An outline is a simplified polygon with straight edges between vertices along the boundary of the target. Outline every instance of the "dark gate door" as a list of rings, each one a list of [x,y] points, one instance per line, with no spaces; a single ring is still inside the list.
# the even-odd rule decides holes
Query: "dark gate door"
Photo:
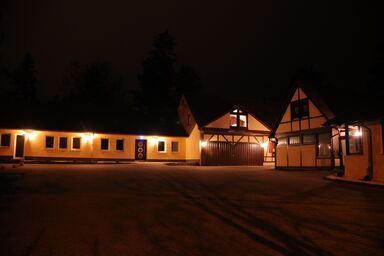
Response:
[[[202,165],[263,165],[264,157],[264,150],[259,144],[251,143],[240,143],[216,142],[208,142],[206,146],[202,150]]]
[[[147,140],[143,140],[137,139],[135,143],[135,160],[146,160],[146,156]]]
[[[14,158],[24,158],[24,149],[25,135],[16,135],[16,145]]]

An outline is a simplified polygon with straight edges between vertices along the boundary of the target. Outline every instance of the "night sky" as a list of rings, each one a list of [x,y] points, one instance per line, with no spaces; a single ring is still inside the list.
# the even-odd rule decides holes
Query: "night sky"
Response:
[[[284,92],[288,86],[289,80],[296,71],[309,65],[314,65],[323,75],[324,79],[335,84],[360,86],[366,83],[368,68],[377,61],[379,54],[379,46],[383,40],[382,11],[379,7],[360,0],[358,4],[347,1],[277,1],[237,1],[217,0],[203,1],[199,0],[189,1],[172,0],[154,1],[142,0],[138,1],[114,0],[103,1],[97,0],[64,0],[60,1],[44,0],[27,1],[23,0],[4,0],[1,5],[3,16],[2,27],[5,37],[3,48],[4,65],[12,68],[21,61],[26,51],[30,52],[35,62],[40,83],[38,91],[39,98],[49,99],[61,85],[65,70],[71,60],[86,64],[96,61],[107,61],[116,74],[122,74],[126,85],[133,88],[138,84],[136,74],[141,70],[141,62],[148,56],[154,36],[167,29],[174,38],[176,43],[177,63],[193,66],[202,80],[206,92],[241,95],[246,91],[247,97],[261,93],[267,95]]]

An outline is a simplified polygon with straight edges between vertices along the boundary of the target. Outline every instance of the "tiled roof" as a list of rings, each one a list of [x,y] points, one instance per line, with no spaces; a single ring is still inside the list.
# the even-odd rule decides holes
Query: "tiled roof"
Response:
[[[185,95],[189,106],[196,121],[199,127],[202,127],[213,121],[237,107],[242,108],[268,127],[271,128],[274,120],[276,116],[276,112],[278,107],[278,101],[271,99],[259,97],[249,98],[231,98],[215,95]]]
[[[166,118],[154,115],[147,115],[133,110],[127,106],[109,106],[69,104],[46,102],[44,103],[40,102],[32,104],[23,103],[11,104],[0,106],[0,128],[12,128],[61,131],[82,131],[104,133],[139,134],[145,135],[145,134],[169,136],[188,136],[178,119],[176,112]]]

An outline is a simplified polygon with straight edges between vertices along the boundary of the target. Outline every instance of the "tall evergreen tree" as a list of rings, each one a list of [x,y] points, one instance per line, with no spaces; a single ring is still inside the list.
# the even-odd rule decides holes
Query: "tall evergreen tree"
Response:
[[[176,97],[179,98],[182,94],[189,93],[195,93],[199,92],[202,88],[202,85],[200,79],[197,74],[195,70],[190,66],[184,65],[182,65],[178,70],[176,78]]]
[[[38,80],[36,76],[36,71],[34,63],[32,57],[30,53],[26,53],[22,62],[18,64],[14,71],[10,75],[10,83],[14,86],[16,93],[17,97],[21,97],[24,101],[31,101],[35,99],[36,93],[37,88],[36,87]]]
[[[123,94],[121,90],[122,79],[112,77],[108,63],[104,62],[97,62],[86,65],[83,65],[77,62],[72,62],[66,72],[64,80],[64,85],[62,93],[65,101],[82,102],[102,104],[122,103]]]
[[[169,107],[172,100],[172,92],[174,89],[176,76],[175,67],[174,69],[175,59],[174,48],[175,44],[173,39],[169,33],[166,31],[156,36],[153,43],[153,49],[150,53],[148,58],[142,63],[142,73],[138,74],[138,78],[140,87],[138,91],[134,92],[135,96],[136,102],[143,107],[148,108],[153,112],[157,110],[162,110]]]
[[[171,35],[166,30],[155,37],[153,43],[153,48],[150,52],[149,57],[142,62],[142,72],[138,74],[139,86],[140,86],[138,90],[134,91],[134,96],[137,105],[144,109],[148,109],[152,113],[162,113],[172,111],[174,111],[181,95],[185,93],[198,92],[201,88],[201,83],[196,73],[192,67],[183,65],[178,69],[176,67],[176,57],[174,51],[175,43]]]

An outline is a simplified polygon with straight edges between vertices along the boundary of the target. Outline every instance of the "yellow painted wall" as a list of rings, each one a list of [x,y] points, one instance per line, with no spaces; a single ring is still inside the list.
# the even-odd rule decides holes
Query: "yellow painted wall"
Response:
[[[40,157],[63,158],[84,158],[107,159],[121,159],[134,160],[135,139],[147,139],[147,160],[186,160],[186,142],[187,138],[183,137],[168,137],[148,136],[116,134],[96,134],[72,132],[44,131],[34,131],[10,130],[0,129],[0,134],[7,133],[11,134],[11,147],[0,147],[0,156],[13,156],[14,152],[15,138],[16,134],[20,134],[25,133],[25,157]],[[164,140],[166,143],[166,153],[157,152],[157,140]],[[72,149],[72,137],[81,137],[81,145],[80,150],[76,149]],[[46,136],[54,136],[54,148],[45,148]],[[67,149],[59,149],[59,137],[68,137]],[[101,138],[105,138],[109,139],[109,150],[101,150]],[[116,150],[116,139],[124,139],[124,151]],[[179,152],[172,152],[171,147],[172,140],[179,142]]]
[[[321,116],[322,114],[319,109],[315,106],[311,100],[309,100],[309,112],[311,117]]]
[[[311,129],[316,128],[320,128],[325,121],[326,123],[326,118],[322,115],[319,109],[315,106],[313,102],[309,98],[309,123],[307,118],[303,118],[302,120],[291,120],[291,106],[289,105],[286,110],[282,119],[276,131],[277,134],[281,133],[298,131]],[[291,100],[291,102],[307,98],[306,94],[300,89],[297,89],[294,95]],[[292,128],[290,123],[292,121]],[[300,90],[300,93],[297,91]]]
[[[300,145],[302,157],[302,166],[305,167],[314,167],[316,164],[316,145],[302,145],[301,147]]]
[[[21,134],[24,132],[21,130],[16,130],[4,129],[0,129],[0,134],[11,134],[10,142],[10,146],[8,147],[9,146],[4,147],[0,146],[0,156],[8,156],[13,157],[14,153],[15,138],[16,134]]]
[[[309,98],[307,96],[301,88],[299,88],[300,94],[300,99],[304,99]]]
[[[230,114],[228,113],[222,116],[205,126],[205,127],[212,128],[218,128],[229,129],[230,127]]]
[[[316,149],[316,144],[312,144],[310,145],[283,145],[277,146],[276,151],[276,166],[279,167],[331,167],[331,159],[317,159],[316,154],[317,154]]]
[[[288,162],[289,166],[293,166],[293,167],[297,166],[301,166],[300,161],[300,146],[290,146],[287,151],[288,153]]]
[[[373,175],[374,179],[375,180],[384,182],[384,162],[383,141],[382,136],[383,136],[380,123],[375,123],[371,125],[370,126],[372,130],[373,150],[374,171]]]
[[[367,129],[363,128],[362,130],[363,134],[363,154],[359,155],[345,155],[345,177],[348,178],[359,179],[363,179],[367,175],[368,159],[368,148],[369,142]],[[373,176],[373,180],[380,181],[384,181],[384,157],[382,147],[382,138],[381,125],[378,121],[368,124],[368,126],[372,131],[372,143],[373,165],[373,169],[374,171]]]
[[[251,115],[248,114],[248,128],[249,130],[264,131],[270,131],[270,129],[264,125],[259,121]]]
[[[197,125],[195,125],[190,135],[186,140],[186,160],[199,160],[200,158],[200,132]]]
[[[184,128],[187,132],[188,134],[192,134],[191,133],[194,128],[196,124],[196,122],[189,107],[188,103],[184,96],[183,96],[180,101],[180,103],[177,110],[179,115],[179,118]],[[189,117],[189,123],[188,120],[188,115]]]
[[[147,139],[147,160],[185,160],[186,154],[186,141],[185,143],[186,138],[182,137],[165,137],[161,136],[157,137],[158,136],[144,136],[144,139]],[[158,152],[158,141],[165,141],[166,148],[166,152]],[[179,142],[179,151],[177,152],[172,152],[171,148],[171,144],[173,140]]]
[[[277,146],[276,157],[276,166],[279,167],[330,167],[331,163],[331,159],[317,159],[316,153],[316,145],[283,145]],[[308,99],[309,109],[309,117],[306,117],[300,120],[291,120],[291,107],[289,104],[276,131],[277,138],[278,135],[284,133],[288,136],[291,134],[296,135],[301,134],[301,131],[307,131],[312,129],[321,128],[326,119],[321,113],[319,109],[315,106],[311,99]],[[302,89],[297,88],[290,102],[308,98]]]
[[[310,127],[313,128],[318,128],[323,127],[323,125],[326,121],[327,120],[323,117],[316,117],[318,118],[314,118],[310,120]]]
[[[285,146],[277,146],[276,149],[276,167],[286,167],[287,165],[287,147]]]
[[[230,113],[228,113],[222,116],[205,126],[205,127],[210,128],[216,128],[229,129],[230,127]],[[270,129],[264,125],[250,114],[248,114],[248,130],[263,131],[270,131]]]
[[[276,130],[276,134],[282,133],[291,132],[291,123],[283,123],[285,124],[280,124],[278,127],[277,132]]]

